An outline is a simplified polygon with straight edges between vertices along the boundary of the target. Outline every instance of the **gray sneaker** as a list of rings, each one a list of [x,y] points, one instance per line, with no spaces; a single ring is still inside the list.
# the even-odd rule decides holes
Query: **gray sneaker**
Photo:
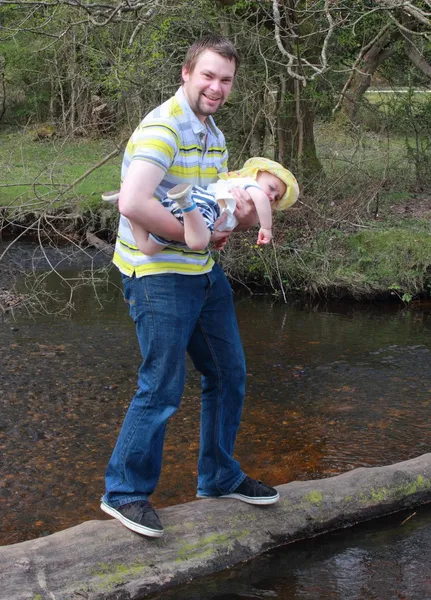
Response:
[[[261,482],[250,477],[246,476],[242,483],[230,493],[217,496],[211,496],[197,495],[198,498],[231,498],[240,500],[249,504],[258,505],[268,505],[276,503],[279,499],[279,494],[277,490]]]
[[[156,512],[148,501],[138,501],[126,504],[115,508],[106,503],[102,500],[100,508],[106,513],[117,519],[126,527],[139,534],[151,537],[161,537],[164,532],[163,528]]]
[[[113,190],[115,191],[111,191],[102,193],[102,200],[106,202],[112,203],[116,203],[118,201],[120,194],[120,190]]]
[[[185,209],[189,208],[195,204],[191,198],[190,193],[192,189],[192,184],[179,184],[171,188],[167,193],[167,197],[170,199],[175,201],[181,209]]]

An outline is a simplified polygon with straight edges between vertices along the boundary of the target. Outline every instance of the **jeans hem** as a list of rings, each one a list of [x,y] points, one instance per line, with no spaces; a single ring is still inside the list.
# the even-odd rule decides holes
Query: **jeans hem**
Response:
[[[241,473],[238,478],[235,482],[227,491],[223,490],[219,487],[218,487],[216,492],[212,493],[204,490],[197,489],[197,497],[215,497],[224,495],[232,493],[245,479],[247,474]]]
[[[108,501],[104,495],[101,499],[101,500],[113,508],[117,508],[124,505],[135,502],[142,501],[147,501],[148,497],[144,496],[140,495],[142,496],[132,496],[124,498],[122,498],[119,500],[110,500]]]

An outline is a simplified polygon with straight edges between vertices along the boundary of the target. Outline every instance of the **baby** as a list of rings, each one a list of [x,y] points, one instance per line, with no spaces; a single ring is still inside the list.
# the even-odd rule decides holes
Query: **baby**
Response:
[[[217,229],[224,231],[233,230],[239,222],[234,215],[236,203],[231,191],[235,187],[240,187],[248,192],[255,206],[260,223],[257,244],[262,245],[269,244],[272,238],[272,210],[285,210],[297,201],[299,194],[299,187],[293,174],[278,163],[266,158],[255,157],[246,161],[241,170],[220,174],[220,179],[215,183],[209,185],[206,189],[188,184],[180,184],[170,189],[162,203],[177,218],[184,224],[185,245],[192,250],[204,250],[207,246],[217,218],[226,213],[225,219]],[[145,254],[151,256],[159,252],[167,245],[184,247],[183,243],[167,240],[151,233],[135,222],[130,222],[137,247]],[[115,202],[119,197],[119,191],[102,194],[104,201]]]

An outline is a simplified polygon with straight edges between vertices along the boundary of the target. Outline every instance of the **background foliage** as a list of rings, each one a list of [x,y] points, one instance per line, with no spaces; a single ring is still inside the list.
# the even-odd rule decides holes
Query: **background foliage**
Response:
[[[269,286],[280,295],[293,290],[363,296],[394,292],[407,299],[428,290],[431,259],[427,245],[419,252],[414,241],[418,222],[429,224],[431,172],[431,98],[428,93],[431,76],[431,2],[424,0],[348,0],[110,0],[102,5],[85,0],[19,1],[0,0],[0,131],[5,178],[0,190],[3,219],[2,231],[36,229],[49,237],[65,229],[58,220],[55,230],[46,215],[61,206],[67,213],[85,212],[84,227],[112,242],[117,214],[99,208],[102,188],[117,186],[120,159],[125,142],[144,114],[173,94],[180,83],[181,64],[188,44],[208,31],[217,31],[233,39],[243,57],[234,91],[216,119],[229,143],[231,169],[240,166],[247,157],[260,154],[278,160],[293,170],[300,181],[302,196],[296,207],[278,219],[276,244],[264,256],[253,247],[254,234],[238,236],[222,259],[233,278]],[[395,271],[386,276],[384,255],[395,250],[384,238],[408,247],[405,259],[392,263]],[[392,228],[401,221],[412,228],[412,242]],[[377,271],[371,273],[370,264],[377,264]]]

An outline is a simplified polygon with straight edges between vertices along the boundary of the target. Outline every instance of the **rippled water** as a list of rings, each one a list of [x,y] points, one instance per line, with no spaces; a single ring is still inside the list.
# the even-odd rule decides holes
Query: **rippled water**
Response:
[[[405,308],[393,305],[371,306],[276,304],[266,297],[236,296],[236,308],[248,365],[247,395],[236,453],[245,471],[274,485],[334,475],[361,466],[377,466],[405,460],[431,451],[431,307],[422,305]],[[79,288],[74,297],[74,310],[70,319],[21,315],[4,320],[1,327],[0,365],[0,452],[1,457],[0,510],[2,516],[1,544],[9,544],[48,534],[87,520],[105,518],[99,507],[104,470],[135,387],[140,352],[114,276],[114,283],[98,289],[101,304],[95,301],[92,288]],[[287,571],[289,576],[266,590],[286,600],[301,598],[427,599],[426,584],[421,582],[422,595],[378,595],[377,574],[365,583],[376,591],[362,595],[344,591],[330,596],[331,586],[341,585],[336,565],[367,565],[375,560],[379,570],[400,569],[401,554],[383,553],[377,532],[371,558],[357,559],[362,551],[348,545],[350,537],[344,532],[346,547],[325,559],[314,560],[325,540],[289,547],[285,560],[282,552],[262,561],[268,565],[270,580]],[[168,426],[162,476],[153,500],[158,507],[194,500],[199,436],[199,378],[190,364],[183,404]],[[331,563],[326,592],[307,589],[306,580],[314,581],[313,568],[323,576]],[[303,582],[288,595],[282,595],[277,585],[291,587],[291,578]],[[228,592],[237,595],[207,597],[272,597],[263,595],[250,596],[250,589],[246,592]],[[428,512],[417,532],[429,531],[431,518]],[[413,532],[402,545],[404,555],[416,538]],[[51,289],[62,290],[61,285],[53,279]],[[408,532],[419,517],[401,531]],[[428,557],[431,551],[429,541],[425,546]],[[301,558],[290,566],[292,556]]]

